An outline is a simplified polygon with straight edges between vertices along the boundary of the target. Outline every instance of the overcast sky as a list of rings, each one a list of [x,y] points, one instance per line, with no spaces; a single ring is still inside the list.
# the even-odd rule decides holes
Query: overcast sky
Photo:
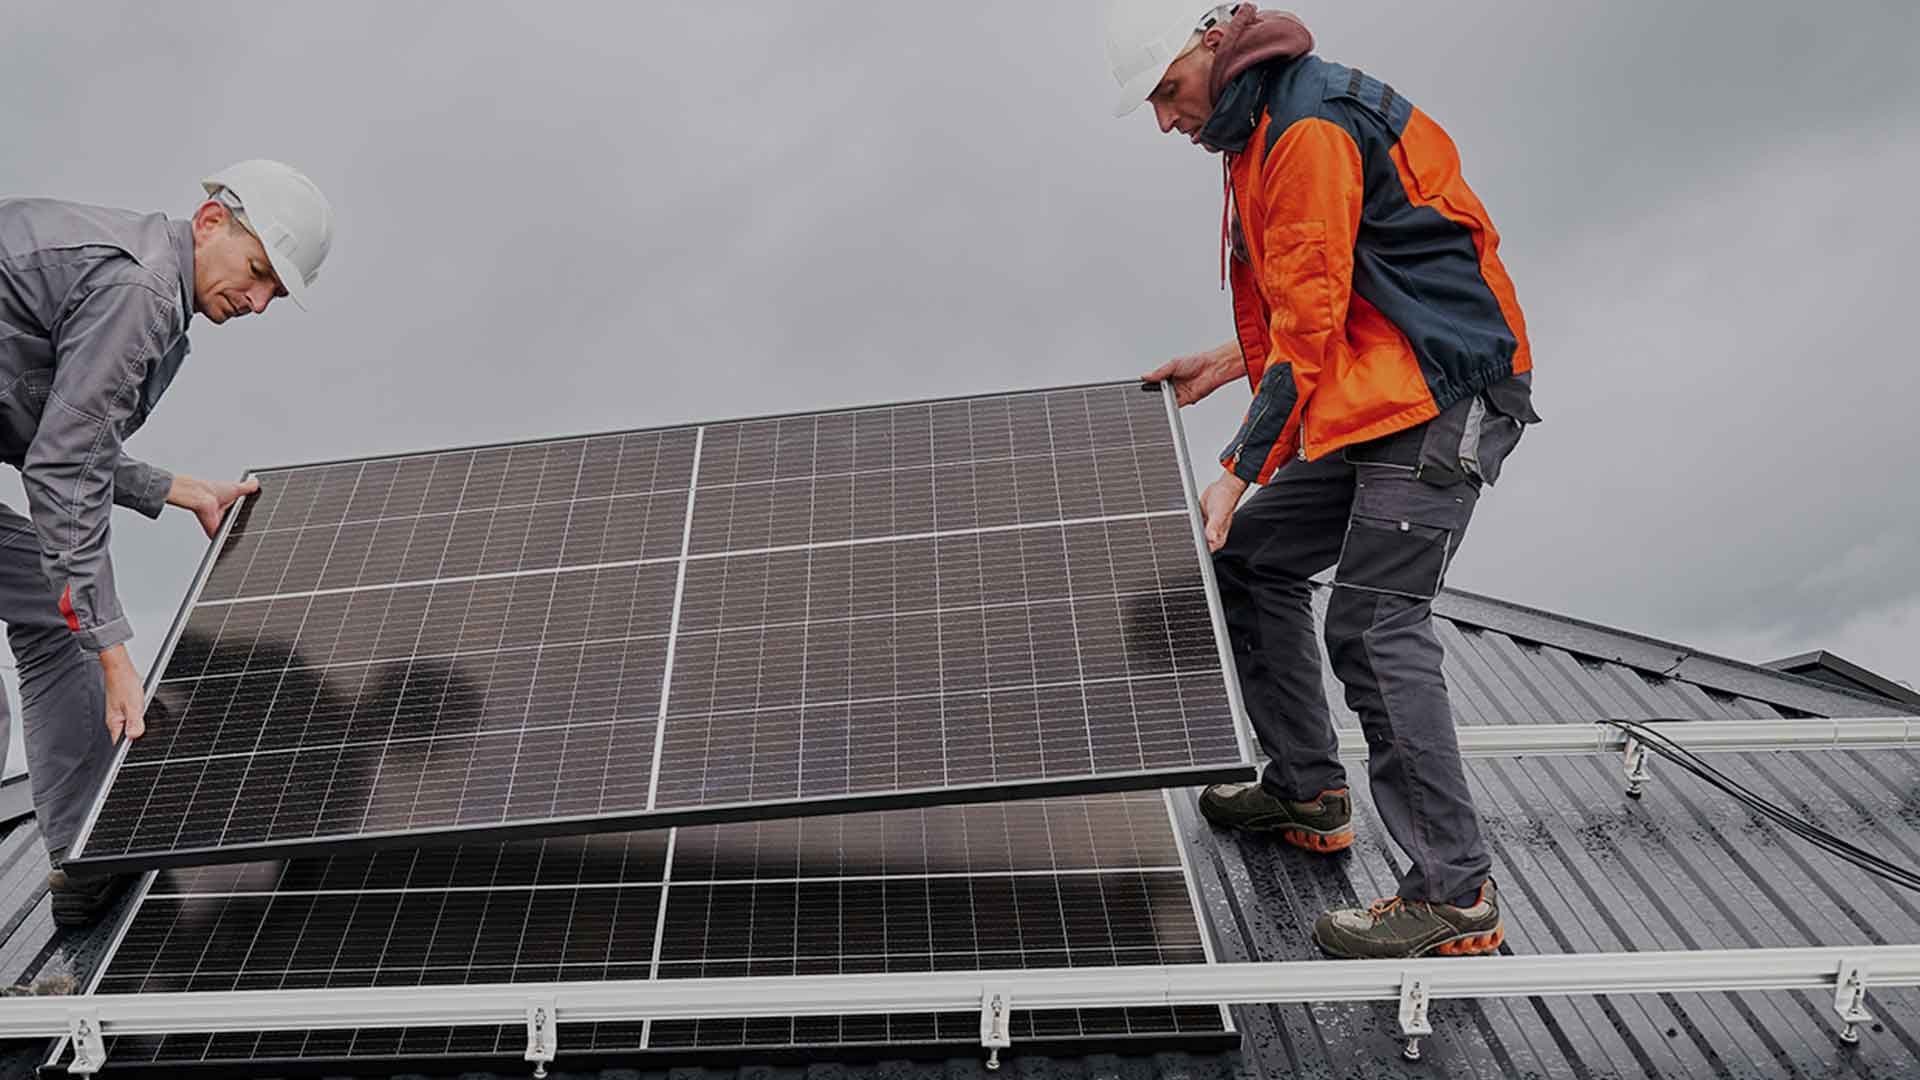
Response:
[[[194,353],[131,450],[178,471],[232,478],[248,466],[1123,377],[1230,337],[1228,300],[1218,289],[1219,163],[1140,115],[1113,121],[1092,0],[687,5],[194,3],[13,4],[0,43],[0,101],[6,101],[0,190],[188,215],[206,173],[241,157],[279,157],[308,172],[335,203],[340,232],[306,314],[288,305],[222,328],[195,319]],[[1451,584],[1753,661],[1824,647],[1896,678],[1920,682],[1920,456],[1912,262],[1920,241],[1911,183],[1920,172],[1920,6],[1906,0],[1625,4],[1486,0],[1424,5],[1302,1],[1322,55],[1378,74],[1448,128],[1499,228],[1533,338],[1542,426],[1531,430],[1474,524]],[[174,511],[157,524],[122,513],[113,544],[143,666],[160,642],[206,543],[190,516]],[[1204,483],[1246,400],[1238,384],[1186,415]],[[0,500],[22,507],[10,470]]]

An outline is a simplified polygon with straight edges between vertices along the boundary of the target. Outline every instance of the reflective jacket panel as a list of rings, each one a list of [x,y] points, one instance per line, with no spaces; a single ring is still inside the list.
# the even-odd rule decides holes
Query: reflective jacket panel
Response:
[[[1357,71],[1310,56],[1250,70],[1226,90],[1202,138],[1229,151],[1230,192],[1238,217],[1231,270],[1236,328],[1255,396],[1241,429],[1221,461],[1249,482],[1265,482],[1291,457],[1310,459],[1423,423],[1448,407],[1532,366],[1524,321],[1511,281],[1497,254],[1499,238],[1485,209],[1461,175],[1458,154],[1443,130],[1388,86]]]

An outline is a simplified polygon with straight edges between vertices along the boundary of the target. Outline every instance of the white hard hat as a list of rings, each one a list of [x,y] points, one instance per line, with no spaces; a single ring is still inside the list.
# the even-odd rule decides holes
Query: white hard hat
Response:
[[[1194,33],[1225,23],[1239,4],[1207,4],[1202,0],[1111,0],[1107,11],[1105,33],[1106,57],[1122,92],[1114,114],[1122,118],[1138,108],[1159,83]]]
[[[333,235],[333,214],[329,203],[309,177],[283,163],[266,159],[244,160],[201,180],[210,197],[227,190],[243,206],[243,222],[260,239],[275,272],[291,298],[304,309],[304,296],[329,252]]]

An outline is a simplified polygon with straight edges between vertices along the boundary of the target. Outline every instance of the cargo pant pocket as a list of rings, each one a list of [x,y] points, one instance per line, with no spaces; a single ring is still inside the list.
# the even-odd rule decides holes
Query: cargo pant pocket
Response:
[[[1335,574],[1335,585],[1429,601],[1439,594],[1454,546],[1455,529],[1403,519],[1393,519],[1355,513],[1350,516],[1347,533]]]

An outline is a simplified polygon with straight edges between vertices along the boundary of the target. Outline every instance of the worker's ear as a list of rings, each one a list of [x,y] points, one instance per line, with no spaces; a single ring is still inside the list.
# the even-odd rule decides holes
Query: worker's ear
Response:
[[[1201,45],[1210,50],[1217,51],[1224,39],[1225,33],[1222,27],[1216,26],[1207,30],[1203,36]]]
[[[216,200],[210,199],[201,204],[192,217],[193,232],[197,240],[204,240],[212,235],[217,229],[226,226],[231,217],[231,213],[228,208]]]

